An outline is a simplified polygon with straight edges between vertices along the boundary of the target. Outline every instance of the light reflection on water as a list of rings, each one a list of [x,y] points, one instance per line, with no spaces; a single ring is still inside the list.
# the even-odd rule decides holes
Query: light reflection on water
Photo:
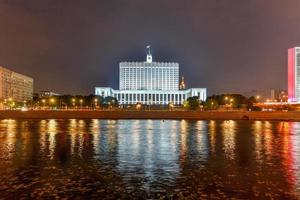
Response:
[[[160,196],[201,198],[215,197],[224,198],[229,197],[258,199],[265,198],[285,198],[296,199],[300,197],[300,122],[241,121],[225,121],[149,120],[80,120],[76,119],[64,120],[17,120],[9,119],[0,121],[0,186],[0,197],[12,198],[16,195],[27,197],[34,194],[41,198],[48,197],[60,197],[81,195],[88,197],[116,197],[156,198]]]

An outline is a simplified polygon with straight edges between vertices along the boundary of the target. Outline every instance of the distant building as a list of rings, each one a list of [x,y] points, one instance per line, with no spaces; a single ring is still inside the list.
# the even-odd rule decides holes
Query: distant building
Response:
[[[182,77],[179,87],[180,90],[182,90],[186,89],[186,85],[185,82],[184,77]]]
[[[283,90],[273,89],[271,89],[271,93],[270,98],[271,101],[286,102],[288,99],[287,92]]]
[[[0,66],[0,98],[3,102],[7,99],[12,99],[17,102],[21,102],[26,101],[32,99],[33,93],[33,78],[17,73],[6,68]]]
[[[61,95],[52,91],[40,91],[40,92],[35,95],[38,96],[39,98],[48,97],[55,96],[59,96]]]
[[[95,87],[95,94],[105,97],[110,96],[117,98],[120,104],[137,104],[135,103],[149,104],[166,105],[172,102],[174,104],[182,104],[188,97],[197,96],[202,101],[206,100],[206,88],[192,88],[184,90],[179,90],[179,64],[174,62],[153,62],[150,50],[150,46],[148,46],[148,52],[146,56],[146,61],[142,62],[121,62],[119,65],[119,90],[115,90],[109,87]]]
[[[290,48],[288,51],[288,101],[291,102],[300,102],[300,47],[293,47],[295,48]]]

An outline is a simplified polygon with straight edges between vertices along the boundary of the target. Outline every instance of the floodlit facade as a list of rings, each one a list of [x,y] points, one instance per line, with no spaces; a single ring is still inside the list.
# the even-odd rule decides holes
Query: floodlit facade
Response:
[[[121,62],[119,65],[119,90],[115,90],[109,87],[95,87],[95,94],[105,97],[110,96],[117,98],[118,102],[123,105],[140,103],[150,105],[150,104],[161,105],[166,105],[170,103],[181,105],[189,97],[198,96],[200,100],[205,101],[206,99],[206,88],[193,88],[182,90],[179,89],[179,63],[171,62],[153,62],[150,50],[150,46],[148,46],[148,51],[146,57],[146,61],[142,62]]]
[[[122,90],[179,90],[179,63],[171,63],[149,62],[121,62],[119,68],[119,89]]]
[[[295,47],[288,50],[288,101],[291,102],[300,102],[300,47]]]
[[[12,99],[17,102],[21,102],[26,101],[32,99],[33,93],[33,78],[17,73],[6,68],[0,66],[0,98],[3,102],[7,99]]]

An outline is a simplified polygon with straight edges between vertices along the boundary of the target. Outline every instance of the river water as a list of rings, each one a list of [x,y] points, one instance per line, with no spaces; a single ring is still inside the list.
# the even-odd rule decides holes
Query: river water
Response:
[[[176,120],[66,120],[20,120],[8,119],[0,121],[0,198],[7,199],[19,198],[30,199],[60,198],[79,199],[164,199],[209,199],[224,199],[228,198],[247,199],[300,199],[300,122],[244,121],[198,121]]]

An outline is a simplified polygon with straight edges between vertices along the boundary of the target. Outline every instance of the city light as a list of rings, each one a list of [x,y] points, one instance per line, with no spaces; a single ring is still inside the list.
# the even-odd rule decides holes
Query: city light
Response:
[[[55,103],[55,99],[54,98],[50,98],[50,103],[53,104]]]
[[[139,103],[136,104],[136,109],[139,110],[140,110],[142,105]]]
[[[83,99],[81,99],[79,100],[80,104],[80,107],[82,107]]]

